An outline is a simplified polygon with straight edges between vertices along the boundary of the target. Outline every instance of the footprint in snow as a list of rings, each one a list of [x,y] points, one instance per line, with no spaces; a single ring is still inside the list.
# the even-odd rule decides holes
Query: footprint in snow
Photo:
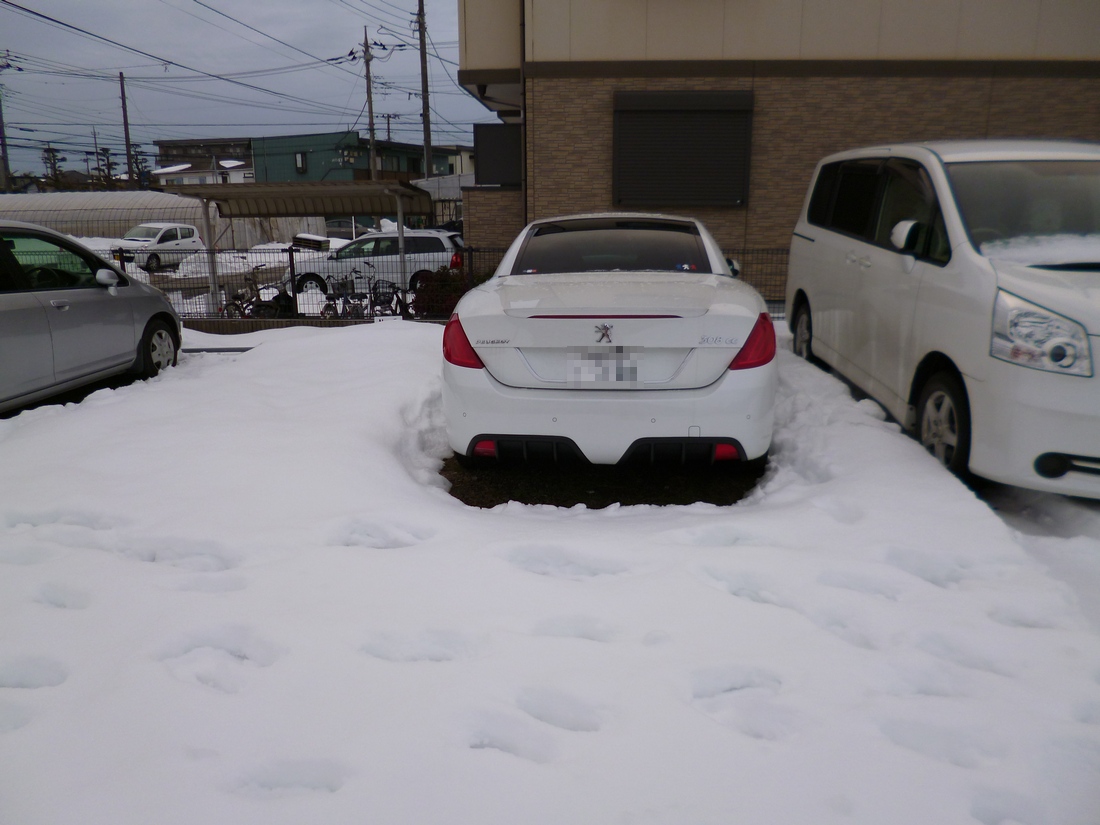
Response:
[[[781,679],[775,674],[762,670],[737,666],[701,670],[695,674],[692,698],[693,706],[721,725],[732,728],[751,738],[766,740],[780,740],[798,732],[808,726],[809,718],[804,713],[774,700],[781,687]]]
[[[51,583],[46,583],[40,588],[35,600],[42,604],[61,609],[76,610],[86,609],[91,603],[90,595],[86,592]]]
[[[328,542],[329,546],[362,547],[376,549],[397,549],[411,547],[430,539],[434,536],[434,532],[422,527],[383,521],[356,520],[349,521],[337,527]]]
[[[916,640],[916,647],[937,658],[965,668],[1008,677],[1015,676],[1019,669],[1017,664],[991,650],[981,649],[973,643],[939,633],[927,633]]]
[[[22,541],[17,541],[5,547],[0,547],[0,564],[5,564],[13,566],[27,566],[39,564],[48,561],[54,557],[54,553],[47,548]]]
[[[750,571],[741,570],[725,571],[706,568],[703,572],[704,581],[736,597],[761,604],[771,605],[791,609],[795,609],[789,599],[780,593],[776,587],[764,577]]]
[[[233,792],[247,796],[268,797],[278,797],[320,793],[334,793],[340,790],[350,776],[350,771],[343,765],[336,761],[324,759],[300,759],[275,761],[252,769],[242,774],[230,788]]]
[[[513,548],[508,555],[509,562],[515,566],[528,572],[549,577],[576,580],[582,580],[605,575],[616,575],[628,572],[630,568],[626,564],[613,559],[597,557],[587,552],[558,545],[531,544]]]
[[[516,705],[519,709],[533,718],[544,723],[567,731],[578,732],[594,732],[599,730],[602,725],[602,715],[599,709],[590,703],[568,694],[557,690],[542,688],[528,688],[520,692],[517,698]]]
[[[22,728],[30,722],[32,717],[30,712],[23,708],[17,705],[4,702],[0,702],[0,734],[2,734]]]
[[[361,651],[375,658],[392,662],[445,662],[468,658],[474,654],[477,645],[467,636],[457,632],[442,630],[431,630],[409,633],[380,632],[375,634],[360,647]]]
[[[222,572],[237,567],[240,562],[238,553],[216,541],[175,537],[161,537],[124,536],[114,539],[102,538],[100,544],[102,549],[114,551],[128,558],[149,563],[163,564],[198,573]]]
[[[165,664],[174,677],[183,682],[190,682],[225,693],[238,693],[256,669],[269,667],[280,657],[281,651],[246,627],[228,626],[186,635],[163,647],[157,658]]]
[[[547,618],[537,623],[532,630],[535,636],[573,638],[605,643],[613,640],[617,634],[616,629],[607,623],[595,617],[580,615]]]
[[[881,597],[894,602],[908,589],[899,582],[891,578],[884,576],[847,570],[826,570],[819,575],[817,582],[830,587],[848,590],[868,595]]]
[[[820,496],[810,500],[811,505],[827,514],[840,524],[851,525],[856,523],[863,519],[866,513],[865,509],[853,501],[833,496]]]
[[[971,562],[940,553],[910,548],[895,547],[887,551],[884,559],[886,563],[938,587],[947,589],[957,586],[960,582],[975,577]]]
[[[1050,821],[1042,805],[1034,800],[1013,791],[998,789],[984,789],[977,792],[971,806],[970,815],[982,825],[1043,825]]]
[[[1007,746],[993,733],[985,729],[965,729],[950,728],[919,721],[895,719],[880,723],[880,731],[894,744],[936,760],[965,768],[986,768],[994,766],[1001,762],[1008,752]]]
[[[55,660],[44,657],[25,656],[12,658],[0,662],[0,688],[34,689],[58,686],[65,682],[68,676],[68,671],[63,665]]]
[[[753,545],[760,544],[761,540],[757,537],[732,524],[718,523],[701,527],[669,531],[661,534],[660,538],[673,543],[696,547],[730,547],[749,544]]]
[[[494,750],[540,764],[548,763],[556,757],[557,750],[554,739],[545,730],[540,728],[530,719],[511,716],[500,713],[488,713],[481,716],[474,724],[468,742],[469,748],[473,750]]]

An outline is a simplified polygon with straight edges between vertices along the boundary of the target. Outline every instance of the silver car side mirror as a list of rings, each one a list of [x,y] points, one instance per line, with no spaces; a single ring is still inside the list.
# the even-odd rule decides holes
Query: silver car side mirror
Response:
[[[117,286],[120,281],[118,274],[110,269],[103,268],[97,271],[95,277],[98,284],[107,287],[108,291],[112,296],[117,295]]]

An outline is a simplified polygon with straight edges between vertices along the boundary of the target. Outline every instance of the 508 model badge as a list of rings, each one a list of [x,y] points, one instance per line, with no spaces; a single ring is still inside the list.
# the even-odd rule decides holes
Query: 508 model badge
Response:
[[[602,324],[596,325],[595,330],[599,335],[596,343],[601,343],[603,342],[612,343],[611,332],[613,325],[604,323]]]

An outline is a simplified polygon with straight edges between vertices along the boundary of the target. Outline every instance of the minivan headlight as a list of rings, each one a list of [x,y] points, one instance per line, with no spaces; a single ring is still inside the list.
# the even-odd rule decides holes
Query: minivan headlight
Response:
[[[990,354],[995,358],[1034,369],[1087,377],[1092,375],[1091,355],[1088,334],[1081,324],[1000,289],[995,300]]]

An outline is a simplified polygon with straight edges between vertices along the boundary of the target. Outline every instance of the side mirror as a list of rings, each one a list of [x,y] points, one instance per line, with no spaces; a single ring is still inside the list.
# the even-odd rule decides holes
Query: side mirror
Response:
[[[903,220],[896,224],[891,232],[890,239],[893,246],[899,251],[910,255],[915,249],[919,236],[919,230],[920,226],[919,222],[912,220]]]
[[[112,295],[117,295],[117,286],[120,281],[118,274],[110,269],[104,268],[97,270],[95,277],[98,284],[107,287],[109,293]]]
[[[739,277],[741,270],[739,262],[735,259],[727,258],[726,261],[730,269],[732,274],[735,278]]]

